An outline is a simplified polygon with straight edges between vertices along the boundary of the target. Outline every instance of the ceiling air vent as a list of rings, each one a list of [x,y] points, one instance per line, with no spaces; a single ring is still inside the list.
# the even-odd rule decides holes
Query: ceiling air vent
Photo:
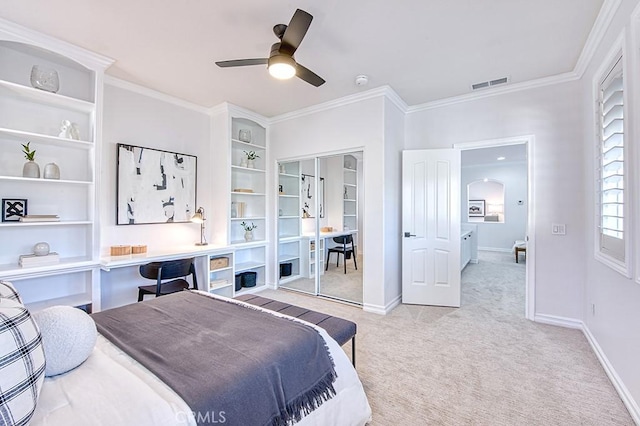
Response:
[[[503,77],[501,78],[495,79],[483,82],[477,83],[472,84],[471,86],[472,90],[477,90],[495,86],[497,85],[504,84],[509,82],[509,77]]]

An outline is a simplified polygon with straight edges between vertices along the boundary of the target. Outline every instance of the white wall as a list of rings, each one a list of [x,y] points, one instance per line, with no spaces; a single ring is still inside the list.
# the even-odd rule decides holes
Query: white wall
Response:
[[[374,98],[274,123],[270,128],[270,154],[273,161],[352,151],[363,151],[363,175],[367,183],[364,189],[364,211],[363,242],[366,259],[363,274],[363,298],[365,309],[382,310],[395,296],[387,290],[398,288],[399,275],[392,267],[389,271],[389,263],[398,262],[399,257],[398,244],[388,240],[388,234],[396,232],[400,193],[399,178],[399,166],[400,150],[397,144],[385,148],[385,102],[383,97]],[[275,232],[270,239],[275,242]]]
[[[636,0],[624,0],[621,5],[603,41],[600,45],[581,82],[584,127],[584,148],[582,157],[584,180],[580,189],[586,196],[582,206],[586,219],[583,230],[586,237],[586,251],[583,266],[585,270],[585,297],[582,305],[585,323],[627,391],[626,395],[635,405],[635,420],[640,423],[640,369],[638,364],[640,346],[640,284],[615,272],[594,258],[596,221],[595,210],[595,153],[596,141],[594,133],[594,99],[592,95],[594,77],[597,70],[603,63],[618,36],[624,32],[626,38],[626,59],[625,79],[628,86],[627,104],[632,112],[624,119],[634,126],[625,137],[625,142],[630,149],[626,160],[631,162],[630,166],[625,166],[625,172],[630,172],[633,194],[625,194],[625,200],[637,207],[640,194],[638,186],[638,163],[640,152],[638,148],[638,122],[640,103],[639,95],[640,83],[640,67],[636,56],[635,62],[633,52],[638,50],[640,40],[634,39],[630,17],[634,8],[640,3]],[[627,237],[632,239],[635,251],[629,255],[632,265],[640,254],[640,246],[636,232],[640,226],[640,212],[634,208],[632,216],[634,222],[625,225]],[[640,29],[640,20],[636,19],[635,25]],[[591,308],[595,304],[595,315]],[[640,272],[636,266],[635,275]]]
[[[414,112],[407,115],[405,149],[446,148],[456,143],[478,141],[528,135],[534,135],[534,212],[536,228],[536,301],[536,313],[581,319],[583,312],[582,303],[585,274],[583,266],[585,254],[584,213],[584,178],[580,158],[584,148],[584,127],[582,111],[576,107],[576,99],[582,98],[581,85],[576,81],[495,96]],[[567,236],[551,236],[551,223],[567,223]]]
[[[101,255],[108,255],[110,246],[121,244],[146,244],[149,250],[169,249],[178,246],[190,246],[200,239],[199,225],[190,223],[116,226],[116,143],[125,143],[194,155],[198,156],[197,204],[208,210],[212,203],[210,198],[211,186],[207,173],[210,162],[210,119],[206,114],[110,85],[104,85],[103,146],[101,157],[102,172],[100,186]],[[136,268],[126,268],[102,273],[103,310],[137,300],[137,287],[141,281]]]
[[[485,178],[489,178],[489,183],[495,180],[504,184],[504,200],[503,211],[504,223],[482,221],[473,223],[477,225],[477,244],[480,249],[493,249],[510,250],[515,240],[523,240],[526,234],[527,214],[527,163],[507,163],[495,165],[480,165],[467,167],[463,165],[461,175],[461,217],[463,222],[467,221],[467,190],[469,183],[481,181]],[[470,194],[468,199],[484,199],[484,195],[479,197]],[[518,205],[518,200],[524,201],[523,205]]]

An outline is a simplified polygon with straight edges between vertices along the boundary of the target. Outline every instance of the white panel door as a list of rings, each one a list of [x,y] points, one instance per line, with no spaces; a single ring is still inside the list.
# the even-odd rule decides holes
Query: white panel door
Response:
[[[460,149],[434,149],[432,150],[403,151],[403,220],[402,269],[403,303],[429,305],[460,307]]]

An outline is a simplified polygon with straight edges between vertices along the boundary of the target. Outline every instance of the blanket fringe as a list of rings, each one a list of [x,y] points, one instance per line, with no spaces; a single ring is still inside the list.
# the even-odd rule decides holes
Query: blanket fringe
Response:
[[[337,377],[335,372],[332,368],[332,371],[328,372],[321,380],[317,382],[313,388],[289,402],[283,409],[280,414],[272,419],[272,426],[289,426],[299,421],[305,416],[336,395],[333,384]]]

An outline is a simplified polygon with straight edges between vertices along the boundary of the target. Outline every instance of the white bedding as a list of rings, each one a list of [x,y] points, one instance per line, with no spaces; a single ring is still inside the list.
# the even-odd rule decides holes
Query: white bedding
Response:
[[[100,335],[92,355],[82,365],[68,373],[45,380],[31,425],[102,425],[106,426],[127,425],[195,425],[195,419],[188,406],[180,397],[148,370]],[[338,377],[334,385],[337,394],[303,419],[296,425],[307,426],[343,425],[348,426],[363,425],[370,420],[371,412],[364,390],[355,370],[343,350],[323,329],[307,323],[317,329],[326,341],[334,361]],[[221,423],[225,414],[218,412],[200,414],[209,417],[211,423]],[[250,399],[237,402],[250,408]],[[285,316],[266,310],[262,310],[274,315]]]

